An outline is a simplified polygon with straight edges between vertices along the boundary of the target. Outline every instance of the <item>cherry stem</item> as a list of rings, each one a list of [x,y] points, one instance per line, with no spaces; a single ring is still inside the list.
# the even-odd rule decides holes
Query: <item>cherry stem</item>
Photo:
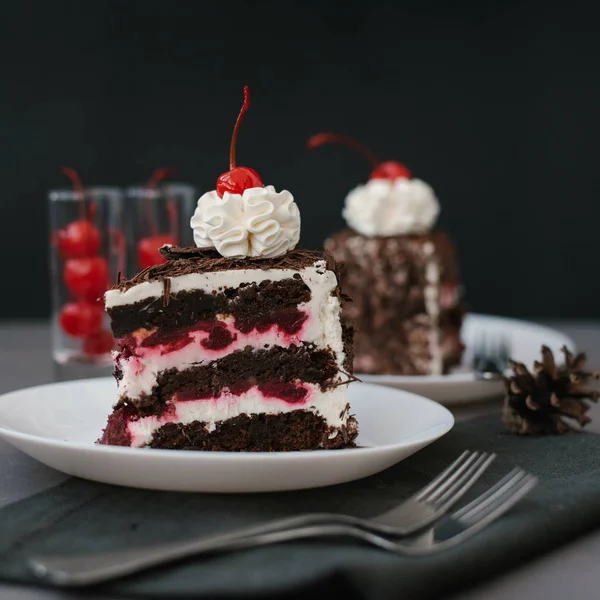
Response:
[[[85,195],[84,189],[80,178],[77,172],[71,166],[62,166],[61,170],[70,180],[76,195],[77,200],[79,203],[79,211],[81,221],[88,219],[87,218]]]
[[[111,247],[112,252],[117,253],[117,270],[119,276],[125,273],[125,247],[126,243],[124,234],[119,230],[111,227],[109,230],[110,235]]]
[[[236,152],[236,144],[239,130],[241,122],[249,106],[249,91],[248,86],[244,86],[244,98],[242,106],[234,127],[230,148],[230,170],[233,170],[236,166],[235,156]]]
[[[173,168],[168,167],[166,168],[159,168],[155,170],[146,184],[146,207],[148,223],[152,238],[158,234],[158,228],[153,208],[152,202],[154,194],[152,193],[156,188],[160,181],[172,175],[175,172]]]
[[[378,166],[381,161],[370,150],[360,143],[353,139],[347,136],[329,133],[321,133],[313,136],[307,141],[307,147],[311,150],[327,143],[337,143],[353,149],[363,155],[371,164],[374,167]]]

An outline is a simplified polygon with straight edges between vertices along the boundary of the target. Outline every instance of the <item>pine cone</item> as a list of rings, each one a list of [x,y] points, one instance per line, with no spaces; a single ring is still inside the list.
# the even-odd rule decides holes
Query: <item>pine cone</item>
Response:
[[[565,346],[561,349],[564,355],[565,365],[557,367],[551,349],[542,345],[542,362],[534,361],[534,375],[521,363],[509,361],[514,374],[505,380],[507,395],[505,400],[502,421],[512,432],[521,435],[550,435],[577,432],[591,420],[585,413],[591,408],[587,401],[597,402],[600,392],[581,387],[590,378],[598,379],[598,373],[591,373],[583,371],[587,355],[580,353],[574,357]],[[567,422],[565,418],[575,420],[580,427],[575,427]]]

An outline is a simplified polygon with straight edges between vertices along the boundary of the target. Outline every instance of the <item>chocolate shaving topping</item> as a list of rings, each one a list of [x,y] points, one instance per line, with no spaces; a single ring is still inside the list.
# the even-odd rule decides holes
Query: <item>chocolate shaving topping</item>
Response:
[[[342,419],[347,412],[348,412],[350,408],[350,404],[348,402],[340,413],[340,417],[338,418]]]
[[[337,274],[337,264],[330,254],[311,250],[295,249],[281,256],[273,258],[250,257],[242,259],[231,259],[223,257],[214,250],[194,247],[172,247],[166,246],[160,248],[160,253],[168,262],[146,268],[131,278],[119,282],[115,288],[124,291],[136,285],[144,282],[161,280],[166,277],[174,277],[186,274],[248,269],[285,269],[300,270],[313,265],[316,261],[325,260],[327,270],[333,271]]]
[[[345,425],[341,425],[340,430],[341,433],[345,444],[346,443],[347,443],[349,439],[348,433],[347,429]]]
[[[163,281],[163,306],[168,306],[170,301],[171,279],[167,277]]]
[[[338,387],[343,385],[347,385],[353,382],[361,382],[361,380],[357,377],[341,369],[340,368],[338,372],[339,372],[348,377],[348,379],[344,381],[337,382],[333,387]]]

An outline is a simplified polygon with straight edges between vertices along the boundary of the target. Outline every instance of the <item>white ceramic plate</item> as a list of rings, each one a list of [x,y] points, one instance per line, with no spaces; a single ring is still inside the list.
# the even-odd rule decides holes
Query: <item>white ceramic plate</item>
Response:
[[[362,478],[381,471],[406,458],[443,435],[453,427],[454,419],[448,410],[431,400],[405,392],[385,387],[356,383],[349,386],[351,406],[360,426],[359,448],[333,451],[262,453],[203,452],[112,447],[94,444],[104,426],[115,397],[115,384],[113,378],[97,378],[28,388],[0,396],[0,437],[44,464],[68,474],[105,483],[134,487],[175,491],[229,493],[268,492],[310,488],[342,483]]]
[[[412,376],[355,374],[364,382],[387,386],[423,395],[446,405],[456,405],[491,399],[502,394],[504,387],[501,381],[478,381],[470,369],[475,345],[480,344],[482,339],[488,343],[502,335],[510,348],[510,354],[513,359],[532,368],[534,360],[539,360],[541,345],[547,345],[557,355],[564,344],[572,351],[576,350],[574,342],[562,333],[548,327],[524,321],[488,315],[471,314],[466,317],[462,332],[462,338],[466,348],[463,358],[463,364],[459,371],[448,375],[430,376]]]

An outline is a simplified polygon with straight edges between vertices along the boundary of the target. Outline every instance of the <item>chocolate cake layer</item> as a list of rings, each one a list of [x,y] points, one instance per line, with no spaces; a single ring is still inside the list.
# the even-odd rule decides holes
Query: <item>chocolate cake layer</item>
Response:
[[[341,322],[342,332],[342,339],[344,355],[345,356],[343,366],[348,374],[353,374],[354,370],[354,337],[355,333],[354,326],[348,322]]]
[[[157,327],[164,331],[170,331],[191,326],[200,321],[214,321],[217,315],[224,314],[233,316],[237,330],[244,332],[251,331],[266,318],[270,318],[276,312],[281,313],[309,301],[311,297],[311,291],[298,274],[298,277],[277,281],[264,281],[260,283],[244,284],[237,288],[226,288],[222,292],[208,293],[202,290],[184,291],[158,298],[148,298],[135,303],[116,306],[108,309],[113,335],[118,339],[143,327],[147,329]]]
[[[254,349],[248,346],[245,350],[236,351],[208,364],[193,366],[185,370],[170,369],[159,374],[152,394],[143,395],[135,401],[135,411],[139,416],[160,415],[175,394],[183,394],[191,399],[197,399],[217,397],[225,387],[236,394],[244,393],[252,386],[272,386],[279,383],[301,382],[319,385],[322,391],[332,389],[338,385],[335,380],[339,372],[333,353],[307,344],[299,346],[293,345],[286,348],[277,346],[266,349]],[[290,387],[290,401],[294,401],[292,389]],[[131,403],[126,397],[121,402]]]
[[[174,277],[194,273],[209,273],[223,271],[257,269],[284,269],[301,270],[308,267],[312,267],[316,261],[325,260],[327,269],[335,272],[337,267],[336,262],[327,253],[298,249],[290,251],[283,255],[274,258],[250,257],[239,259],[224,258],[214,250],[191,247],[178,248],[174,247],[167,247],[160,250],[168,262],[147,268],[131,278],[120,281],[112,288],[123,291],[143,282],[162,280],[168,277]]]
[[[333,433],[322,417],[302,409],[278,415],[263,414],[243,415],[218,423],[213,431],[207,431],[205,424],[197,421],[186,425],[176,424],[169,424],[162,427],[154,434],[150,447],[154,448],[211,451],[232,451],[267,452],[350,448],[355,446],[354,440],[357,435],[357,424],[354,418],[350,417],[347,424],[333,438],[328,437]]]

